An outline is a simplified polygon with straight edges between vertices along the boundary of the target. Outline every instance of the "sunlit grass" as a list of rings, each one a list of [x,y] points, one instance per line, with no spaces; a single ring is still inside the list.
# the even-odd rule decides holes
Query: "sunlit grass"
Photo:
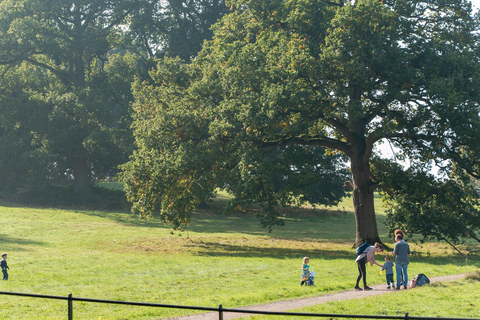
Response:
[[[201,210],[194,215],[190,226],[183,231],[172,232],[170,227],[162,225],[156,218],[143,220],[129,213],[116,212],[48,209],[7,206],[0,206],[0,230],[1,250],[9,253],[10,281],[2,282],[0,290],[66,296],[71,292],[75,297],[215,307],[221,304],[225,307],[232,308],[276,301],[319,295],[352,288],[356,275],[355,254],[352,246],[355,235],[355,222],[349,199],[335,208],[305,208],[297,210],[288,209],[285,226],[276,228],[270,233],[260,227],[255,217],[255,209],[245,209],[228,214],[215,210],[228,195],[211,204],[211,209]],[[412,275],[421,272],[431,277],[479,270],[480,259],[473,257],[466,260],[444,244],[427,244],[420,246],[412,245],[413,253],[410,271]],[[74,302],[75,319],[154,319],[191,313],[186,310],[101,305]],[[2,296],[0,304],[0,319],[57,319],[66,317],[66,303],[52,300],[41,300]],[[306,255],[311,256],[311,268],[317,272],[316,287],[299,287],[301,258]],[[387,239],[387,231],[383,223],[385,217],[381,203],[377,204],[381,238]],[[371,267],[369,271],[369,284],[384,283],[384,276],[378,275],[378,269]],[[378,260],[383,260],[384,255],[379,255]]]
[[[408,316],[429,317],[479,318],[480,313],[480,281],[468,279],[459,279],[461,280],[433,284],[412,290],[400,291],[388,294],[365,298],[330,302],[310,307],[293,310],[290,312],[333,314],[356,315],[370,315],[405,316],[408,312]],[[279,318],[274,316],[258,316],[250,318],[255,320],[268,319],[274,319]],[[298,317],[291,316],[280,318],[284,320],[302,320],[306,317]]]

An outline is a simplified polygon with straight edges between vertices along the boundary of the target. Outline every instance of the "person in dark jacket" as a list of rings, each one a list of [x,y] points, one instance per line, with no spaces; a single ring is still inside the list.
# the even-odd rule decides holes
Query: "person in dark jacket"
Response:
[[[3,279],[1,280],[8,280],[8,274],[7,269],[9,269],[6,259],[7,259],[7,255],[8,254],[4,253],[2,255],[2,260],[0,262],[0,266],[2,270],[3,275]]]

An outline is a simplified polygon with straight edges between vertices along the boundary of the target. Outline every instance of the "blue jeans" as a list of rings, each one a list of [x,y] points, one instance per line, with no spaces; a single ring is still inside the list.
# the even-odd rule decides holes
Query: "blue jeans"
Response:
[[[7,270],[2,270],[3,275],[3,279],[1,280],[8,280],[8,274]]]
[[[402,284],[402,282],[404,286],[407,287],[408,281],[408,272],[407,274],[408,263],[396,263],[396,269],[397,285],[397,289],[398,287],[399,289]],[[403,282],[402,280],[403,278]]]
[[[389,274],[386,274],[386,279],[388,287],[389,286],[392,284],[394,288],[395,286],[394,277],[393,273]]]

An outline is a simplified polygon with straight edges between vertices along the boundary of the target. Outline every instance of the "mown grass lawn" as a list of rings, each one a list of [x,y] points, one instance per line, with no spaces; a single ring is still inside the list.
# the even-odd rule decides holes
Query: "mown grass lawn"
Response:
[[[364,315],[372,315],[377,316],[381,315],[398,316],[405,317],[406,313],[411,317],[445,317],[468,318],[478,319],[480,315],[480,273],[476,272],[456,281],[440,282],[406,291],[402,290],[391,294],[382,295],[365,298],[331,302],[323,304],[290,311],[292,312],[334,314],[355,315],[359,314]],[[306,317],[294,316],[282,317],[285,320],[304,320]],[[275,319],[275,316],[257,316],[251,318],[256,320],[267,319]]]
[[[290,212],[286,218],[286,226],[276,228],[271,234],[261,228],[253,213],[240,211],[225,216],[218,209],[218,202],[212,203],[211,209],[202,211],[194,215],[191,226],[185,231],[172,233],[170,227],[162,225],[157,219],[142,220],[130,213],[19,207],[6,204],[0,205],[0,251],[9,253],[10,281],[0,282],[0,291],[7,291],[66,296],[70,293],[75,297],[184,305],[233,308],[269,302],[324,294],[352,288],[356,277],[355,253],[352,247],[355,234],[355,223],[349,198],[333,210],[321,209],[303,209]],[[480,257],[471,257],[467,260],[457,254],[445,244],[425,244],[421,246],[412,244],[413,254],[409,272],[411,276],[421,272],[432,277],[480,270]],[[65,319],[67,307],[65,301],[0,296],[0,319]],[[117,306],[74,302],[74,319],[156,319],[187,314],[194,311],[183,310]],[[304,255],[311,256],[311,268],[317,272],[316,287],[299,287],[301,260]],[[383,224],[384,218],[382,205],[377,198],[378,221],[382,238],[387,242],[387,231]],[[371,267],[369,271],[369,284],[383,283],[385,277],[378,274],[378,268]],[[408,306],[389,301],[398,307],[398,312],[409,312]],[[358,312],[370,314],[376,310],[373,306]],[[478,282],[464,285],[469,288],[478,289]],[[465,292],[463,298],[469,299],[473,297]],[[378,255],[378,260],[383,261],[384,255]],[[392,299],[390,294],[384,299]]]

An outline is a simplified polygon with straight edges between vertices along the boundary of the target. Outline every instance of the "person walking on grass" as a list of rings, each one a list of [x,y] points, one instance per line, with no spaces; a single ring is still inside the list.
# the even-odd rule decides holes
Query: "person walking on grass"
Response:
[[[393,267],[394,265],[392,261],[391,263],[391,258],[390,256],[386,256],[385,258],[385,262],[381,270],[385,270],[386,272],[387,289],[390,289],[392,284],[393,288],[394,290],[395,288],[395,284],[394,280]]]
[[[404,241],[402,234],[397,234],[395,239],[396,241],[394,248],[395,259],[396,269],[396,277],[397,283],[396,290],[400,290],[402,283],[405,289],[407,289],[408,281],[408,274],[407,269],[408,269],[410,249],[408,243]]]
[[[7,259],[7,255],[8,254],[4,253],[2,255],[2,260],[0,262],[0,266],[2,270],[3,275],[3,279],[1,280],[8,280],[8,274],[7,269],[9,269],[6,259]]]
[[[358,256],[356,260],[358,268],[359,274],[356,283],[355,290],[359,291],[362,290],[359,286],[360,279],[364,278],[363,279],[363,290],[371,290],[373,289],[367,286],[366,273],[366,262],[370,262],[371,267],[374,264],[380,267],[384,266],[375,261],[374,256],[375,252],[383,252],[383,245],[377,242],[374,246],[370,246],[366,248],[364,252]]]

